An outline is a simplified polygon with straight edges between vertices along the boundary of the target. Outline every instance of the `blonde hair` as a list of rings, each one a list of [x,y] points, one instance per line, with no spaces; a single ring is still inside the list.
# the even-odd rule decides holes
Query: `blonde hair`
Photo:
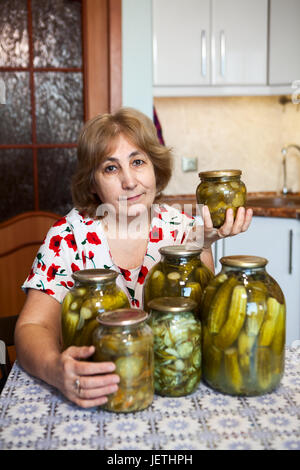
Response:
[[[94,173],[103,159],[112,154],[116,145],[117,137],[121,134],[142,151],[147,154],[153,164],[156,180],[156,190],[157,192],[155,201],[158,201],[164,188],[166,187],[170,179],[172,171],[172,158],[171,149],[160,144],[157,135],[156,129],[151,119],[142,113],[132,108],[122,108],[113,114],[104,114],[96,116],[85,124],[79,135],[77,153],[77,168],[73,177],[71,187],[74,206],[81,212],[85,213],[91,217],[95,217],[96,210],[101,202],[97,194],[92,192],[92,187],[94,179]]]

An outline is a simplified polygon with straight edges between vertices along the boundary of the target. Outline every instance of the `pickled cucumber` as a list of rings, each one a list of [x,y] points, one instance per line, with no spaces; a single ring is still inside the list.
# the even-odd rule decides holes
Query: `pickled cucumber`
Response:
[[[211,334],[218,334],[226,320],[229,304],[230,304],[231,296],[234,286],[236,286],[238,282],[236,278],[232,276],[221,285],[212,299],[211,304],[209,309],[207,322],[208,328]]]
[[[156,270],[151,277],[150,282],[150,288],[153,298],[162,297],[163,295],[165,283],[165,275],[160,270]]]
[[[202,292],[200,284],[197,282],[187,282],[185,286],[183,290],[184,290],[184,296],[191,298],[193,301],[194,299],[198,306],[199,305],[200,305],[202,297]]]
[[[69,311],[69,312],[64,314],[62,317],[62,332],[63,336],[64,348],[65,348],[73,344],[73,341],[77,331],[77,327],[79,322],[79,316],[77,313],[73,313]]]
[[[244,323],[246,315],[247,299],[247,295],[245,286],[238,285],[234,287],[228,313],[228,317],[225,323],[222,327],[220,331],[214,338],[214,343],[218,348],[222,349],[226,349],[234,343],[238,336]]]
[[[268,390],[271,384],[272,378],[272,371],[271,352],[269,348],[265,347],[258,347],[257,352],[257,373],[258,383],[261,391]]]
[[[238,357],[238,353],[236,348],[228,348],[224,353],[224,367],[227,385],[230,393],[231,392],[240,394],[243,383],[243,379],[239,366]]]
[[[276,324],[276,328],[273,339],[271,344],[271,348],[273,352],[277,355],[281,355],[283,352],[285,344],[285,305],[281,304],[280,303],[279,311]]]
[[[256,336],[260,329],[266,313],[267,309],[267,305],[266,301],[267,295],[267,288],[262,282],[258,281],[253,281],[248,283],[247,290],[248,301],[247,306],[247,314],[245,328],[247,334]]]
[[[277,318],[279,314],[281,304],[273,297],[269,297],[267,300],[267,313],[264,321],[261,327],[258,343],[259,346],[265,346],[265,347],[270,345],[273,339],[275,332],[276,328]]]
[[[254,345],[256,340],[255,336],[250,336],[243,330],[240,334],[238,338],[238,348],[239,362],[241,370],[243,374],[246,378],[249,378],[251,374],[252,364],[253,360],[252,360]]]

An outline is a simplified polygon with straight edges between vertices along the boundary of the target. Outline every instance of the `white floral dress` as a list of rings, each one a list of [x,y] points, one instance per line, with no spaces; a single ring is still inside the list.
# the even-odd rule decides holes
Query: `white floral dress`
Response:
[[[38,289],[52,296],[61,303],[69,289],[73,288],[74,282],[72,275],[77,270],[93,268],[111,269],[116,271],[120,274],[117,278],[117,285],[127,294],[131,307],[143,308],[143,285],[148,272],[161,258],[159,250],[162,246],[182,244],[189,237],[189,233],[195,225],[202,225],[202,221],[197,218],[191,217],[182,212],[167,205],[157,205],[151,223],[147,249],[141,266],[131,270],[123,269],[115,264],[112,258],[101,220],[95,219],[82,215],[77,209],[73,209],[64,217],[58,220],[50,229],[35,259],[30,273],[22,287],[25,292],[30,288]]]

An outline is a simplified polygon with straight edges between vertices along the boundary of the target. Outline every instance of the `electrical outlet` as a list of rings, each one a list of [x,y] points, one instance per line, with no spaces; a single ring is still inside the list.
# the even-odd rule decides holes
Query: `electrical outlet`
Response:
[[[182,167],[182,171],[184,172],[197,171],[197,164],[198,162],[196,157],[182,157],[181,159]]]

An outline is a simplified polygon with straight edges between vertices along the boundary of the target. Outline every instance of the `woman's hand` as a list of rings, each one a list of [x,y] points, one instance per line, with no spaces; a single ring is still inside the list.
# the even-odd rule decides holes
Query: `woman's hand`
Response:
[[[81,407],[86,408],[102,405],[107,402],[107,395],[116,392],[118,389],[119,376],[115,374],[111,374],[115,369],[114,363],[110,362],[94,362],[82,361],[92,355],[95,350],[94,346],[87,347],[79,347],[71,346],[64,351],[59,357],[57,366],[58,372],[57,376],[58,382],[56,386],[67,398]]]
[[[247,230],[250,224],[252,219],[253,211],[251,208],[246,209],[243,207],[239,207],[237,211],[235,220],[234,221],[233,210],[227,208],[225,221],[223,225],[218,229],[213,227],[213,225],[208,207],[204,204],[203,209],[204,233],[204,247],[205,249],[209,248],[215,242],[220,239],[236,235]]]

